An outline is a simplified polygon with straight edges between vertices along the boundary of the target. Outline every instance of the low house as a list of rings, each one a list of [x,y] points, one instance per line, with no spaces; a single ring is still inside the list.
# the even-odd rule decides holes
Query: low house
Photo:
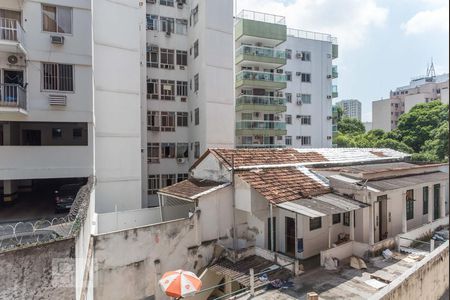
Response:
[[[398,234],[445,217],[446,188],[449,174],[440,171],[441,165],[416,165],[408,162],[409,155],[388,149],[210,149],[191,167],[189,180],[159,190],[162,206],[176,199],[193,202],[199,215],[199,241],[216,240],[225,247],[237,250],[253,247],[274,251],[298,259],[306,259],[319,254],[323,251],[351,241],[359,242],[365,251],[378,242],[394,237]]]

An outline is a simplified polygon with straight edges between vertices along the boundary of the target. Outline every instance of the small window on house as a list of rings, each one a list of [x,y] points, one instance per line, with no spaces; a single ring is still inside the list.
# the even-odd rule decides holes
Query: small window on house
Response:
[[[148,163],[159,163],[160,161],[160,144],[158,143],[148,143],[147,146],[147,151]]]
[[[285,139],[285,145],[289,146],[292,145],[292,136],[286,136]]]
[[[156,46],[149,46],[147,49],[147,67],[158,68],[159,66],[159,48]]]
[[[175,130],[175,112],[161,112],[161,131],[164,132],[174,132]]]
[[[287,81],[292,81],[292,72],[288,71],[285,72],[286,78]]]
[[[300,117],[301,123],[301,125],[311,125],[311,116],[307,115],[303,115]]]
[[[73,65],[66,64],[46,63],[42,63],[42,90],[65,91],[73,91],[74,84],[73,83]]]
[[[174,69],[175,59],[175,51],[172,49],[167,49],[161,48],[160,51],[160,63],[161,63],[160,67],[164,69]]]
[[[147,129],[151,131],[160,131],[160,112],[158,111],[148,111],[147,114]]]
[[[302,73],[301,76],[301,81],[306,83],[310,83],[311,81],[311,74],[309,73]]]
[[[147,79],[147,99],[158,100],[159,98],[159,91],[158,87],[159,83],[158,79]]]
[[[176,50],[177,65],[186,66],[187,66],[187,51]]]
[[[195,92],[199,91],[199,74],[196,74],[194,77],[194,90]]]
[[[311,52],[306,51],[302,51],[301,54],[301,60],[304,61],[311,61]]]
[[[180,182],[188,179],[188,173],[180,173],[182,174],[177,174],[177,182]]]
[[[194,58],[198,57],[199,53],[199,40],[196,40],[194,44]]]
[[[286,124],[292,124],[292,115],[286,114],[285,116],[285,120]]]
[[[293,102],[292,101],[292,93],[285,93],[286,101],[289,103]]]
[[[169,6],[173,7],[174,5],[174,0],[160,0],[160,5]]]
[[[157,31],[158,29],[158,16],[156,15],[151,15],[147,14],[146,16],[147,24],[147,30],[152,30]]]
[[[188,96],[188,85],[187,81],[177,81],[177,96],[181,96],[186,97]]]
[[[73,137],[74,139],[78,139],[82,137],[82,128],[73,128]]]
[[[194,156],[195,158],[199,158],[200,156],[200,144],[199,142],[195,142],[194,145]]]
[[[199,117],[199,108],[196,108],[194,111],[194,118],[195,122],[194,123],[195,125],[199,125],[200,120]]]
[[[311,94],[300,94],[301,100],[303,104],[311,104]]]
[[[302,136],[300,137],[301,143],[301,145],[311,145],[311,136]]]
[[[410,220],[414,218],[414,190],[407,190],[406,195],[406,214],[407,220]]]
[[[341,214],[333,214],[332,217],[332,222],[333,224],[337,224],[341,223]]]
[[[42,11],[43,31],[50,32],[72,34],[72,8],[60,6],[42,5]]]
[[[170,186],[176,183],[176,179],[177,175],[175,174],[162,174],[161,177],[161,188],[163,188],[169,186]]]
[[[343,225],[346,226],[350,226],[350,212],[347,212],[343,214]]]
[[[310,231],[317,230],[315,229],[320,229],[322,225],[322,218],[320,217],[316,217],[318,218],[311,218],[309,219],[309,223]]]
[[[188,127],[188,113],[186,112],[177,112],[177,126],[180,127]]]
[[[177,158],[188,158],[188,150],[189,144],[187,143],[177,143]]]
[[[286,49],[286,57],[287,59],[291,59],[292,57],[292,50],[290,49]]]
[[[429,187],[427,186],[425,187],[423,187],[423,215],[427,215],[428,213],[429,195]]]
[[[173,18],[164,17],[160,17],[161,29],[161,31],[168,33],[174,33],[174,22],[175,22]]]
[[[60,128],[52,128],[52,138],[56,139],[58,138],[62,138],[62,129]]]
[[[161,146],[161,158],[165,159],[170,158],[175,158],[175,143],[162,143]]]
[[[188,22],[187,20],[183,19],[177,19],[176,22],[176,33],[178,34],[185,35],[187,34]]]
[[[194,25],[197,24],[199,16],[199,9],[198,5],[193,9],[192,13]]]
[[[157,175],[148,175],[148,194],[151,195],[155,195],[160,188],[160,176],[159,174]]]
[[[175,99],[175,81],[171,80],[161,80],[161,100],[174,101]]]

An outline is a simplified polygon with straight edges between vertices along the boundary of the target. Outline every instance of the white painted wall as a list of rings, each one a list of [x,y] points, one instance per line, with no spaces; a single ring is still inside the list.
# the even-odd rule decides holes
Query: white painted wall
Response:
[[[387,132],[391,130],[391,116],[390,118],[391,110],[391,104],[390,99],[381,99],[383,100],[373,101],[372,104],[372,129],[381,129]]]

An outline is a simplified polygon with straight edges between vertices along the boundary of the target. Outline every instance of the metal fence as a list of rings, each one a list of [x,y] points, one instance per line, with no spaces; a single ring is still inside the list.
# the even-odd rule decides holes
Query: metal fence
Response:
[[[87,184],[81,187],[68,214],[63,217],[48,219],[43,219],[31,222],[19,222],[12,224],[0,225],[0,252],[9,250],[26,245],[37,244],[54,240],[73,237],[77,234],[81,226],[87,215],[90,201],[90,195],[94,185],[95,179],[91,176],[88,180]]]

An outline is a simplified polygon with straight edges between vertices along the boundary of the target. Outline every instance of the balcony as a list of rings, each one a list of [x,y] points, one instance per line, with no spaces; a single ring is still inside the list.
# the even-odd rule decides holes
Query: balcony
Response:
[[[0,18],[0,52],[4,52],[15,53],[18,51],[24,54],[26,54],[24,43],[24,31],[21,25],[18,20],[5,18]]]
[[[276,50],[272,48],[259,47],[253,46],[244,45],[236,50],[236,66],[243,62],[253,62],[268,68],[277,68],[282,66],[286,64],[286,52],[281,50]]]
[[[235,39],[245,43],[250,43],[261,42],[265,45],[274,47],[286,41],[287,37],[287,28],[285,24],[285,17],[280,16],[244,10],[237,15],[237,21],[235,25]]]
[[[332,68],[332,78],[334,79],[338,78],[338,67],[335,65],[333,65]]]
[[[286,135],[287,132],[286,127],[286,123],[281,121],[237,121],[236,124],[236,135],[240,136],[247,135],[253,135],[274,136],[279,136]]]
[[[333,43],[332,46],[332,59],[334,59],[338,58],[339,51],[339,47],[338,47],[337,43]]]
[[[240,95],[236,100],[236,111],[251,111],[272,112],[281,113],[287,111],[286,104],[286,99],[281,97],[260,96],[246,95]]]
[[[336,85],[333,85],[332,88],[332,98],[337,98],[338,96],[338,90]]]
[[[258,148],[268,149],[273,148],[286,148],[286,145],[278,144],[239,144],[241,145],[236,145],[236,148],[253,148],[251,149]]]
[[[274,73],[244,70],[236,74],[236,88],[245,87],[259,88],[266,89],[270,89],[277,90],[286,88],[286,75]]]
[[[26,93],[24,88],[17,84],[0,84],[0,112],[14,112],[26,114],[27,106]]]

